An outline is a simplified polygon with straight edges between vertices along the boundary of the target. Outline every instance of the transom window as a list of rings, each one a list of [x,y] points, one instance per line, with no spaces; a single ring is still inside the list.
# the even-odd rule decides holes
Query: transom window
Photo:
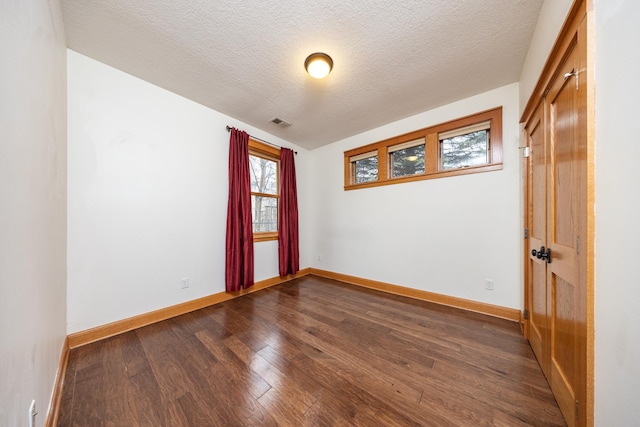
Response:
[[[490,155],[489,134],[491,126],[491,121],[486,121],[481,123],[457,129],[452,131],[444,132],[439,134],[440,148],[441,169],[445,170],[470,167],[489,164],[491,159]]]
[[[397,177],[408,176],[425,173],[425,137],[415,140],[389,147],[388,150],[390,157],[390,167],[391,177]]]
[[[254,241],[273,240],[278,239],[278,212],[279,190],[279,169],[280,153],[278,149],[250,139],[249,144],[249,158],[251,189],[252,218]]]
[[[362,183],[376,181],[378,178],[378,162],[377,151],[374,151],[351,157],[351,162],[353,163],[354,175],[354,179],[355,183]]]
[[[502,106],[494,109],[415,131],[345,152],[345,190],[400,183],[405,182],[498,170],[502,169]]]

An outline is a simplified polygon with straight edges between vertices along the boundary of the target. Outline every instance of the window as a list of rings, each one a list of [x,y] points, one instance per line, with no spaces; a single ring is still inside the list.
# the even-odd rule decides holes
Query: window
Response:
[[[425,173],[425,137],[415,140],[389,147],[388,151],[390,154],[390,167],[391,177],[397,177],[408,176]]]
[[[251,189],[252,217],[254,241],[276,240],[278,236],[278,211],[279,189],[279,163],[280,153],[278,149],[250,139],[249,144],[249,158]]]
[[[482,123],[461,128],[451,131],[439,134],[440,148],[441,169],[444,170],[475,166],[488,164],[490,161],[489,131],[491,122],[487,121]]]
[[[372,152],[366,153],[356,156],[351,157],[350,159],[354,182],[356,183],[360,183],[376,181],[378,178],[378,163],[377,150]]]
[[[502,106],[494,109],[415,131],[345,152],[345,190],[362,188],[428,179],[498,170],[502,169]]]

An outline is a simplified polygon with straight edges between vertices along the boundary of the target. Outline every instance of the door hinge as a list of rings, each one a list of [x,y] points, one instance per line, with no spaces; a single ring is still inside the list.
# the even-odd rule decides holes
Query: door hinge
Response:
[[[528,309],[524,309],[523,314],[523,316],[524,320],[528,320],[529,318],[529,311]]]
[[[524,237],[525,239],[529,238],[529,230],[530,229],[526,228],[524,230]]]
[[[579,403],[577,399],[575,402],[575,417],[576,423],[579,419]]]
[[[579,255],[580,253],[580,237],[578,236],[576,236],[576,254]]]

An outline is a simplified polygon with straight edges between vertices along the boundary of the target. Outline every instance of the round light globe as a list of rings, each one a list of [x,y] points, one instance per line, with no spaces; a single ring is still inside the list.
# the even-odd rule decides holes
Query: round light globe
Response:
[[[326,77],[332,69],[333,63],[332,59],[327,55],[323,53],[316,53],[309,55],[305,61],[305,68],[310,75],[315,78],[320,79]]]

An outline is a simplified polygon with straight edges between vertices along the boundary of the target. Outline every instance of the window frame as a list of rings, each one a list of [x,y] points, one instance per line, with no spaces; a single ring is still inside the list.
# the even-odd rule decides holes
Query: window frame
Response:
[[[280,150],[277,148],[250,138],[249,141],[249,155],[262,158],[276,162],[276,195],[251,191],[251,196],[256,196],[276,198],[278,207],[277,216],[279,220],[280,210]],[[253,232],[253,241],[257,242],[278,240],[279,231],[271,232]],[[252,232],[253,230],[253,221],[252,223]]]
[[[344,190],[350,190],[446,177],[494,171],[503,169],[502,130],[502,106],[397,136],[374,143],[352,149],[344,152]],[[450,169],[442,169],[441,148],[439,134],[453,131],[478,124],[490,121],[488,154],[489,160],[488,164]],[[425,139],[425,172],[420,174],[392,177],[392,169],[390,148],[421,138]],[[351,159],[372,151],[377,151],[378,161],[378,180],[360,183],[355,183],[355,172],[354,165]]]

